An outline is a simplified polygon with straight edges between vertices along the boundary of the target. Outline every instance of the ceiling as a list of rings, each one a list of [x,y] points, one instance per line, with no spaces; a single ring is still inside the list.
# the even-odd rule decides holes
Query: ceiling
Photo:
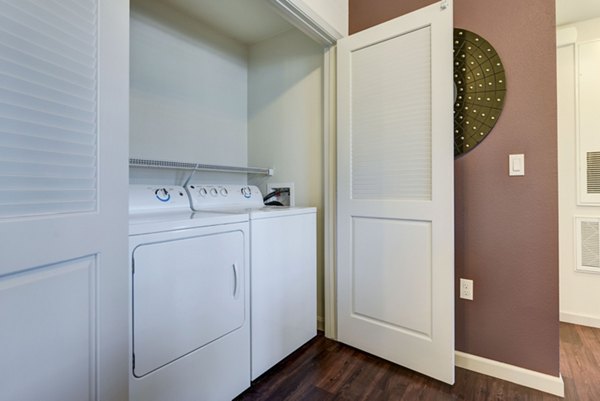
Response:
[[[563,25],[589,19],[600,17],[600,0],[556,0],[556,25]]]
[[[292,26],[280,16],[266,0],[162,0],[162,2],[171,6],[212,28],[242,43],[249,45],[262,41],[290,29]]]

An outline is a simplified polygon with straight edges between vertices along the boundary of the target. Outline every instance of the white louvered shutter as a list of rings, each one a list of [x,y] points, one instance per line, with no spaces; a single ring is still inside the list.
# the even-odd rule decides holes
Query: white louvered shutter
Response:
[[[421,29],[408,36],[401,36],[375,46],[371,46],[352,52],[352,137],[351,149],[352,199],[431,200],[431,157],[431,60],[430,49],[431,35],[429,29]],[[373,63],[373,60],[383,60],[388,54],[404,54],[408,56],[391,58],[385,63]]]
[[[0,218],[6,218],[61,213],[72,213],[96,210],[97,163],[97,0],[0,0],[0,187]]]

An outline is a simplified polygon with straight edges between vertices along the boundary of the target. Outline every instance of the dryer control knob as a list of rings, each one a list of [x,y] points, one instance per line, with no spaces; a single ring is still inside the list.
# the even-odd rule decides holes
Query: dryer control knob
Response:
[[[220,193],[223,196],[227,196],[228,194],[228,190],[225,188],[221,188]]]
[[[156,198],[162,202],[168,202],[170,199],[170,195],[167,189],[165,188],[160,188],[155,190],[155,194]]]
[[[242,195],[246,198],[250,198],[252,195],[251,188],[249,187],[243,187],[241,190]]]
[[[208,192],[206,188],[200,188],[199,193],[202,197],[204,197],[208,195]]]
[[[216,197],[218,194],[218,192],[216,188],[211,188],[210,191],[211,196]]]

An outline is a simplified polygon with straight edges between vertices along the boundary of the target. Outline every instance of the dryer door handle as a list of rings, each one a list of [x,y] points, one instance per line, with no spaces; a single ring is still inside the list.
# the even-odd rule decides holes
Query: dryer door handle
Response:
[[[233,297],[236,298],[237,298],[238,290],[238,281],[239,283],[238,274],[239,274],[237,264],[235,263],[231,266],[233,267],[234,281],[234,286]]]

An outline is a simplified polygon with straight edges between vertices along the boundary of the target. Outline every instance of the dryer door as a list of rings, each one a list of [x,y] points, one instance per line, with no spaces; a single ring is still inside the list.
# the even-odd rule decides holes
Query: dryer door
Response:
[[[245,319],[245,286],[244,233],[240,231],[228,232],[142,245],[135,249],[133,255],[134,272],[133,277],[133,349],[135,360],[133,372],[136,377],[141,377],[243,326]]]

